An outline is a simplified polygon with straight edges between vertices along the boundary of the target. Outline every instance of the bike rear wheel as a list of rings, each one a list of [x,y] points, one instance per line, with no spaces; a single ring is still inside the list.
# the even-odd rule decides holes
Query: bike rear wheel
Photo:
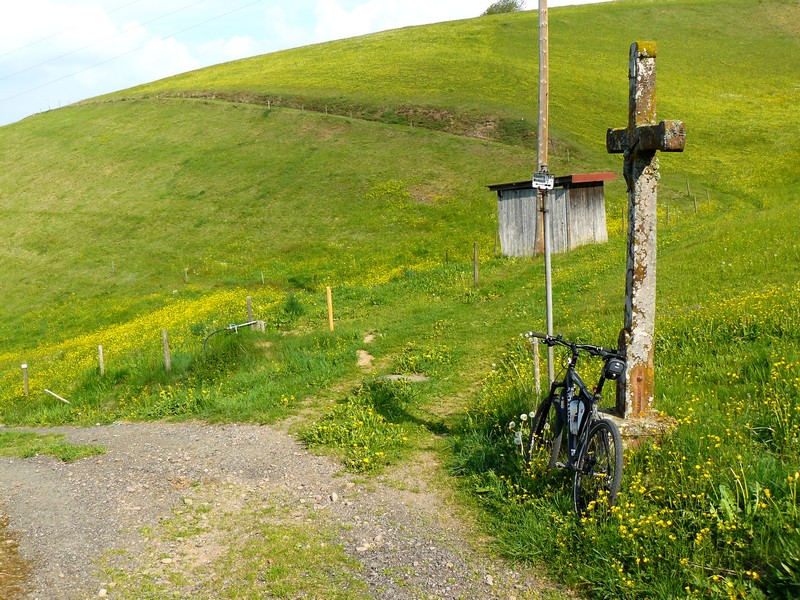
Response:
[[[596,503],[606,501],[609,506],[613,505],[621,486],[623,462],[623,450],[621,436],[615,423],[606,419],[597,419],[590,427],[583,459],[574,477],[574,507],[577,514],[582,516],[592,502]]]
[[[539,406],[532,420],[529,437],[524,449],[525,462],[529,467],[533,464],[546,464],[547,469],[555,468],[560,449],[563,429],[563,424],[554,399],[547,398]]]

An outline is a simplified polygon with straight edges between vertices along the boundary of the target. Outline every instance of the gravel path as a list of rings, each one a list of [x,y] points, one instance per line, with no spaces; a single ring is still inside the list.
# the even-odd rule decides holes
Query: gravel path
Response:
[[[335,461],[309,453],[287,432],[269,426],[148,423],[40,430],[66,434],[70,442],[104,445],[109,451],[104,455],[66,464],[46,455],[28,459],[0,459],[0,497],[11,528],[17,535],[20,554],[32,564],[31,590],[26,598],[48,600],[114,597],[119,592],[98,567],[119,555],[126,572],[143,572],[156,577],[177,566],[159,556],[186,556],[182,538],[170,544],[147,534],[188,505],[209,501],[229,512],[240,510],[244,503],[283,507],[294,519],[303,520],[310,514],[322,516],[337,531],[337,543],[361,565],[358,575],[374,598],[524,598],[561,595],[529,574],[487,556],[462,536],[470,537],[470,527],[464,527],[442,496],[428,488],[424,479],[395,476],[359,480],[342,473]],[[212,535],[192,539],[192,556],[204,555],[207,561],[220,551]]]

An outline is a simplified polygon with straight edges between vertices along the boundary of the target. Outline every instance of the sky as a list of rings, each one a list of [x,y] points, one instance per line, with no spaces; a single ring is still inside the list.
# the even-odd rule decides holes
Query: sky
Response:
[[[284,49],[407,26],[476,17],[494,0],[4,0],[0,23],[0,127],[30,115],[64,106],[81,100],[207,66]],[[548,7],[599,2],[604,0],[548,0]],[[527,0],[525,9],[538,9],[538,0]]]

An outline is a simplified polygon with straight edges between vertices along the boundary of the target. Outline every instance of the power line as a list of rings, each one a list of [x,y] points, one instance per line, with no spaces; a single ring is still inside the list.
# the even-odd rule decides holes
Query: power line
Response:
[[[0,104],[30,93],[85,72],[141,50],[153,44],[159,40],[152,40],[144,45],[74,72],[70,74],[50,81],[44,84],[28,89],[24,91],[0,100]],[[226,12],[171,34],[166,37],[173,37],[181,34],[214,21],[225,17],[260,3],[262,0],[255,0],[255,1]]]
[[[124,30],[76,49],[72,50],[11,74],[0,77],[0,82],[30,71],[58,60],[77,53],[93,46],[121,36],[130,32],[139,27],[143,27],[187,9],[193,7],[206,1],[207,0],[199,0],[194,3],[164,14],[143,23],[134,25]]]
[[[7,56],[23,50],[48,40],[52,39],[77,28],[77,24],[50,35],[11,50],[4,53],[0,54],[0,58],[3,58]],[[133,0],[133,1],[107,12],[108,15],[113,14],[121,10],[139,2],[141,0]]]

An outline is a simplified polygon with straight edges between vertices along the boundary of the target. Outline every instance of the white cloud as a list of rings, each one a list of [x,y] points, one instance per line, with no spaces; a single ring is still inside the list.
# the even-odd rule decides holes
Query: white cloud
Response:
[[[55,0],[29,0],[15,5],[0,21],[0,74],[0,106],[0,123],[7,122],[37,111],[44,110],[139,83],[164,77],[201,66],[186,45],[173,38],[161,38],[151,33],[136,20],[114,21],[108,11],[96,2],[66,2]]]

